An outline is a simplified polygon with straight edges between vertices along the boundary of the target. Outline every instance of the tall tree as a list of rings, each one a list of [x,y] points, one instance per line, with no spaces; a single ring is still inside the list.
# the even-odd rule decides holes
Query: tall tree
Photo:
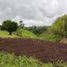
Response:
[[[13,34],[11,33],[17,30],[18,26],[16,22],[9,20],[5,20],[7,21],[4,21],[2,25],[1,30],[5,30],[9,32],[9,35]]]
[[[19,20],[20,27],[23,28],[24,26],[24,24],[22,20],[20,22]]]
[[[67,15],[65,15],[63,16],[58,18],[49,29],[50,32],[56,34],[56,35],[60,35],[64,37],[67,37]]]

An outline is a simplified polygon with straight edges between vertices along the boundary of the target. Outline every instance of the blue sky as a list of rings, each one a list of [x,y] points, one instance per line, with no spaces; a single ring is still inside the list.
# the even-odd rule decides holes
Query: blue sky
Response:
[[[0,21],[6,20],[7,19],[11,19],[16,21],[23,20],[26,26],[39,25],[37,26],[42,25],[51,25],[57,17],[61,16],[65,14],[67,14],[67,0],[10,0],[12,1],[8,0],[0,0]]]

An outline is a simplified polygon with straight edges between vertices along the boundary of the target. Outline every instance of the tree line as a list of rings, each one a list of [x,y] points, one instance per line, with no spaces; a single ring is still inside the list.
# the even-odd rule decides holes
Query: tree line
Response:
[[[10,35],[19,28],[23,28],[32,32],[37,35],[39,35],[43,33],[45,34],[46,33],[58,35],[63,37],[67,37],[67,15],[64,15],[64,16],[57,18],[55,22],[54,20],[54,24],[53,22],[52,26],[41,26],[37,27],[37,26],[28,27],[24,27],[24,25],[23,21],[19,21],[19,25],[18,26],[17,22],[9,20],[3,21],[2,25],[1,26],[1,30],[5,30],[9,32],[9,36]]]

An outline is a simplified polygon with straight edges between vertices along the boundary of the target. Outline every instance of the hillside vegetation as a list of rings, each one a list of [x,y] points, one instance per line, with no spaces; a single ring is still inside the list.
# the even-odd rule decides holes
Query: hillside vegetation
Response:
[[[53,42],[57,41],[60,41],[62,39],[61,36],[52,34],[41,34],[40,36],[40,40],[41,39],[49,41],[55,41]]]
[[[32,38],[33,39],[34,38],[34,39],[43,39],[43,40],[48,40],[48,41],[61,41],[63,38],[67,38],[67,15],[64,15],[64,16],[57,18],[57,20],[54,21],[54,23],[51,26],[39,26],[40,27],[32,26],[32,27],[24,27],[24,25],[23,22],[21,21],[20,25],[18,27],[17,25],[16,22],[10,21],[10,20],[7,20],[3,22],[2,26],[0,26],[1,29],[1,31],[0,31],[0,37],[2,37],[2,38],[8,38],[9,36],[10,38],[17,38],[18,37],[18,38]],[[15,26],[15,29],[14,29],[14,26]],[[3,30],[6,30],[6,31]],[[6,31],[8,31],[6,32]],[[15,25],[16,25],[16,26]],[[11,35],[10,35],[11,34]]]
[[[36,38],[37,36],[33,33],[29,31],[24,29],[19,29],[21,30],[18,30],[11,35],[8,35],[10,34],[6,31],[1,31],[0,29],[0,37],[3,38]]]
[[[15,32],[15,36],[16,35],[22,38],[36,38],[37,36],[33,33],[30,31],[23,29],[19,29]]]
[[[0,29],[0,38],[15,38],[19,36],[13,35],[15,34],[9,35],[10,34],[6,31],[1,31]]]

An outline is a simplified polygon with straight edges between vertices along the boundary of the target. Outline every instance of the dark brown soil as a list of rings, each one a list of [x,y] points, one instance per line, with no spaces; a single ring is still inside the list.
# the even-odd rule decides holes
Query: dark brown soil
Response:
[[[27,39],[4,39],[0,38],[0,51],[3,51],[12,53],[13,52],[17,55],[24,55],[30,57],[28,56],[32,56],[35,57],[44,62],[56,61],[60,60],[67,61],[67,45],[65,44],[55,43],[57,42],[53,43],[55,42],[50,42],[41,40],[37,40]]]

